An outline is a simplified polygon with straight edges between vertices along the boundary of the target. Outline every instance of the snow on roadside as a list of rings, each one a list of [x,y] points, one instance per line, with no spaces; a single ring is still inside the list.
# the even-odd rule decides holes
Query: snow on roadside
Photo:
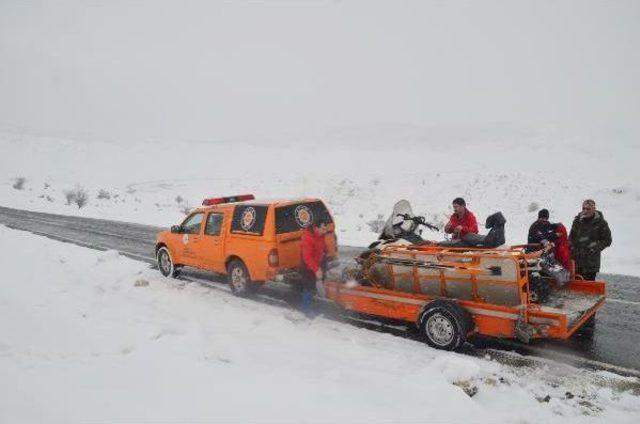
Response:
[[[415,212],[423,214],[432,222],[443,225],[449,213],[453,197],[464,196],[480,221],[498,209],[507,217],[507,242],[513,244],[523,243],[529,224],[535,220],[539,208],[550,208],[552,220],[564,222],[569,228],[583,198],[594,197],[612,228],[614,243],[603,255],[603,272],[640,275],[640,256],[636,247],[640,232],[635,220],[640,212],[640,168],[635,164],[640,148],[615,141],[580,143],[549,137],[531,136],[515,140],[498,136],[445,142],[435,139],[413,144],[375,143],[364,148],[349,147],[349,143],[279,144],[269,146],[216,142],[115,144],[66,140],[0,133],[0,206],[152,224],[167,227],[180,221],[188,210],[199,205],[204,197],[252,192],[261,198],[281,198],[318,195],[327,202],[336,219],[340,243],[365,246],[378,236],[373,230],[377,221],[386,218],[395,202],[403,197],[411,201]],[[74,204],[67,205],[65,193],[78,186],[86,188],[89,196],[88,204],[80,209]],[[425,237],[440,240],[443,235],[426,230]]]
[[[193,422],[198,421],[255,422],[400,422],[520,423],[637,422],[640,418],[640,381],[563,366],[558,368],[510,366],[495,361],[433,350],[420,342],[352,327],[320,317],[312,321],[290,319],[291,312],[259,301],[235,298],[227,291],[160,277],[158,272],[111,251],[99,252],[0,227],[0,267],[4,270],[0,295],[0,422]]]

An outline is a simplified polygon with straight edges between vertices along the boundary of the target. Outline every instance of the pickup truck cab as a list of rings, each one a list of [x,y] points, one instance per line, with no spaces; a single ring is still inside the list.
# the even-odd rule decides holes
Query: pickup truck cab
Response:
[[[155,252],[159,270],[165,276],[176,277],[184,266],[193,267],[227,275],[232,291],[238,295],[246,295],[259,284],[268,281],[287,280],[297,277],[301,259],[300,244],[302,232],[311,223],[325,222],[329,230],[326,235],[327,257],[331,260],[337,257],[337,241],[333,219],[325,205],[319,198],[309,198],[282,200],[255,200],[253,194],[227,197],[205,199],[202,206],[191,212],[182,223],[158,234],[156,239]]]

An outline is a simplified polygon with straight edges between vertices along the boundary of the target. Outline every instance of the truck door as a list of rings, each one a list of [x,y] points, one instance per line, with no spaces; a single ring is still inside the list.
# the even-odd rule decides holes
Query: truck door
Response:
[[[201,230],[204,214],[202,211],[191,215],[181,224],[181,234],[182,238],[181,245],[181,255],[180,262],[184,265],[200,267],[198,255],[200,249],[201,237]]]
[[[225,272],[224,239],[224,214],[221,212],[211,212],[207,215],[204,231],[200,245],[200,253],[203,265],[207,269],[217,272]]]

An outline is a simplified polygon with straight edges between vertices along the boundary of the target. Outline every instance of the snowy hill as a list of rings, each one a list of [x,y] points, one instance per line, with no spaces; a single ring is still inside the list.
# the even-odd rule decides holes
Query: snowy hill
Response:
[[[325,199],[336,218],[340,244],[365,245],[377,237],[376,222],[387,217],[395,201],[406,197],[417,211],[436,224],[443,224],[451,212],[450,203],[454,197],[463,196],[481,223],[492,211],[501,210],[507,218],[507,243],[518,244],[525,241],[528,227],[536,218],[539,207],[551,210],[551,221],[562,221],[569,227],[584,198],[594,198],[613,231],[613,246],[603,253],[603,271],[640,276],[640,255],[636,247],[640,232],[635,222],[640,212],[640,171],[636,163],[640,153],[640,146],[614,140],[566,139],[553,132],[536,134],[492,128],[476,134],[410,127],[405,132],[394,126],[398,139],[394,142],[387,127],[344,131],[327,135],[326,142],[300,143],[284,140],[272,145],[222,142],[159,143],[103,143],[45,138],[6,133],[0,134],[0,204],[4,206],[170,226],[183,218],[186,211],[200,204],[205,197],[253,193],[259,198],[317,196]],[[88,204],[80,210],[75,204],[67,205],[65,192],[81,186],[87,190]],[[368,145],[361,140],[368,137],[375,141],[373,130],[381,130],[378,140]],[[441,239],[444,234],[427,232],[426,238]]]

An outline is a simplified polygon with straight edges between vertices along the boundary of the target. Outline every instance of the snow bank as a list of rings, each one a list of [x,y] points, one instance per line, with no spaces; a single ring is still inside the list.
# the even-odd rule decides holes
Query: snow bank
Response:
[[[427,131],[406,140],[401,137],[394,143],[391,135],[381,142],[370,133],[371,143],[350,143],[349,134],[318,142],[312,145],[283,142],[269,146],[233,143],[146,143],[130,144],[83,142],[0,133],[0,205],[22,208],[169,226],[181,220],[186,212],[207,197],[251,192],[262,198],[319,196],[326,200],[336,218],[341,244],[366,245],[376,237],[376,223],[386,218],[395,202],[402,198],[408,199],[417,211],[436,224],[443,224],[451,212],[450,203],[454,197],[464,196],[481,223],[493,211],[501,210],[507,218],[507,239],[512,244],[525,242],[528,226],[537,218],[537,209],[550,208],[552,221],[562,221],[569,227],[584,198],[594,198],[613,230],[613,246],[604,252],[603,272],[640,275],[640,256],[636,247],[640,229],[635,223],[640,211],[640,169],[636,164],[640,146],[609,140],[571,140],[552,134],[501,133],[497,131],[475,137],[471,134],[440,136]],[[89,204],[81,209],[74,204],[67,205],[65,193],[79,185],[89,190]],[[443,235],[426,231],[426,238],[441,239]]]
[[[508,366],[494,361],[433,350],[419,342],[352,327],[320,317],[313,321],[301,320],[296,312],[250,300],[234,298],[224,286],[210,287],[161,277],[159,273],[112,251],[98,252],[0,227],[0,267],[3,272],[0,294],[0,422],[254,422],[402,422],[517,423],[639,422],[640,404],[637,380],[563,366],[559,369]]]

